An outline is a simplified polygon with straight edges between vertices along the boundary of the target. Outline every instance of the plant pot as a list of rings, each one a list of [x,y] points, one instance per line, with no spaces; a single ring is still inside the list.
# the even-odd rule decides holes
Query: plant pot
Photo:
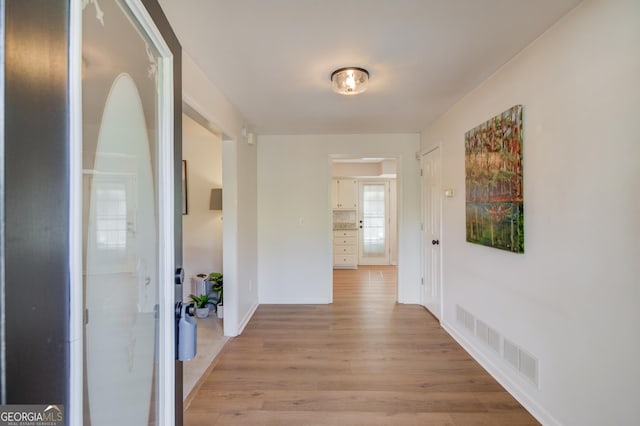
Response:
[[[204,307],[206,308],[196,308],[196,314],[197,318],[205,318],[209,316],[209,307]]]
[[[224,314],[223,310],[224,306],[222,305],[217,305],[217,314],[218,318],[223,318],[223,314]]]

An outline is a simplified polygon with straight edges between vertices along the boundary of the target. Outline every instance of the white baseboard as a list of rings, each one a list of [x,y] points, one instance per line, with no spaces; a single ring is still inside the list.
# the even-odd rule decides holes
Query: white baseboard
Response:
[[[398,299],[398,303],[403,304],[409,304],[416,305],[420,305],[420,303],[419,299],[410,298],[406,299],[402,298],[404,299]]]
[[[240,335],[252,317],[259,306],[258,302],[253,304],[253,305],[239,324],[238,327],[237,334],[235,335]]]
[[[562,423],[555,418],[544,408],[524,389],[488,357],[470,340],[462,333],[457,331],[452,325],[442,321],[441,325],[445,331],[451,335],[478,363],[524,407],[543,425],[556,426],[562,426]]]

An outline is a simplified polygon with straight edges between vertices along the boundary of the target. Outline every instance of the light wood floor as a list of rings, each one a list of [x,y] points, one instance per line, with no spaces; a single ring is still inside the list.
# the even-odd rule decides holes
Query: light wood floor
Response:
[[[334,271],[334,303],[330,305],[261,305],[241,336],[233,338],[185,412],[185,425],[349,425],[376,426],[431,425],[538,425],[534,419],[454,341],[421,306],[396,304],[396,268],[376,266]]]

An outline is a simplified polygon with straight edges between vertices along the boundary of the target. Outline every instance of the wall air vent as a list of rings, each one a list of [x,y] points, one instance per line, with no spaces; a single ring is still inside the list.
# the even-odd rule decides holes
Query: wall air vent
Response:
[[[533,383],[537,386],[538,384],[538,360],[523,350],[519,348],[519,371]]]
[[[485,323],[480,320],[476,320],[476,338],[477,336],[482,342],[487,343],[488,341],[488,327]]]
[[[533,356],[508,339],[501,336],[498,332],[483,321],[477,318],[465,309],[456,304],[456,323],[475,336],[477,340],[483,343],[526,378],[534,385],[538,387],[539,379],[539,371],[538,360]]]
[[[501,345],[501,337],[499,333],[491,328],[488,328],[488,337],[487,342],[490,348],[492,348],[495,352],[499,354],[500,353]]]
[[[470,332],[474,334],[475,328],[475,317],[470,313],[458,305],[456,307],[456,314],[457,322]]]
[[[501,336],[496,331],[480,320],[476,320],[476,337],[480,340],[495,352],[500,354],[501,344]]]
[[[513,367],[517,369],[518,367],[518,347],[510,341],[504,338],[504,351],[503,356],[506,361]]]
[[[457,323],[464,326],[466,314],[467,313],[463,308],[458,305],[456,305],[456,319]]]
[[[504,339],[504,347],[503,358],[513,367],[536,386],[538,385],[538,360],[520,347],[506,339]]]

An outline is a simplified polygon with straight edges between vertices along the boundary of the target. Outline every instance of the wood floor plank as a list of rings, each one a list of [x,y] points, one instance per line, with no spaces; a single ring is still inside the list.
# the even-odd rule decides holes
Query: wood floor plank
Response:
[[[334,270],[334,303],[330,305],[261,305],[242,334],[231,341],[185,412],[185,425],[373,425],[536,425],[536,420],[459,346],[421,306],[396,304],[396,267],[369,266],[351,270]]]
[[[264,394],[264,409],[271,411],[305,411],[309,412],[324,411],[348,411],[393,413],[448,412],[486,412],[486,408],[476,397],[473,393],[409,392],[370,391],[360,390],[356,391],[328,390],[324,391],[269,391]]]
[[[216,423],[196,422],[192,425],[215,425],[238,426],[294,426],[298,425],[313,426],[335,426],[339,425],[350,426],[388,426],[392,425],[413,426],[456,426],[449,415],[442,413],[390,413],[352,412],[318,412],[312,416],[305,412],[295,411],[288,412],[258,411],[244,411],[242,412],[226,413],[214,418]]]

